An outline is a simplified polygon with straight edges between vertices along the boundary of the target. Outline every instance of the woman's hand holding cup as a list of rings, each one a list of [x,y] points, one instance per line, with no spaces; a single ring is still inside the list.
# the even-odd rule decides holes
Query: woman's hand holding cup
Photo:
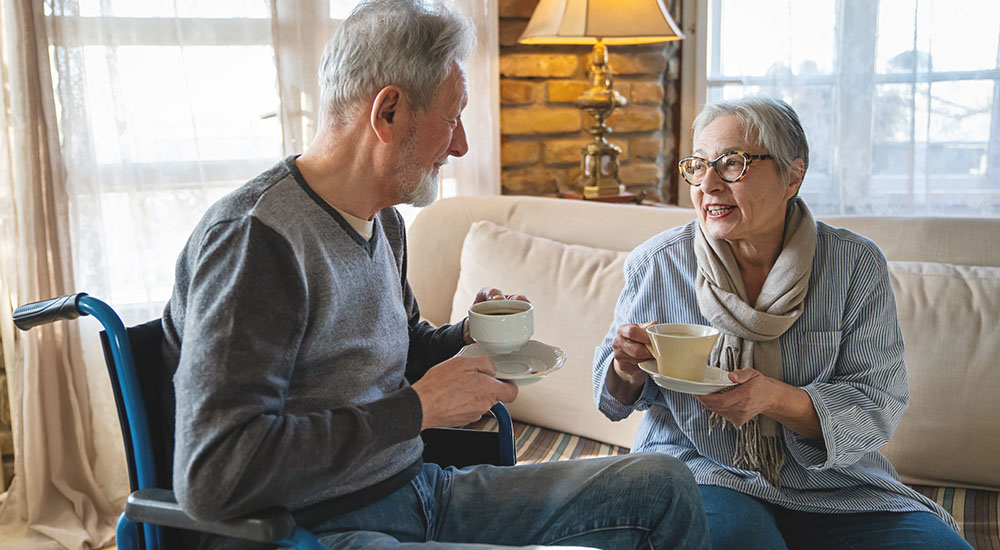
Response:
[[[623,324],[619,326],[612,342],[613,357],[612,368],[605,380],[609,393],[619,401],[626,404],[636,402],[647,377],[646,373],[639,368],[638,363],[653,358],[646,346],[650,343],[646,328],[657,323],[653,321],[648,323],[638,324]]]

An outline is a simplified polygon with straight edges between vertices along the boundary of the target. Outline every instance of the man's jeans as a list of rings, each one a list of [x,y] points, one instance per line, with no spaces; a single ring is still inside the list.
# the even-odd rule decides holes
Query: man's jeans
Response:
[[[513,547],[538,545],[583,546],[610,550],[643,549],[709,549],[706,522],[698,488],[685,464],[663,454],[650,453],[509,467],[476,466],[459,470],[428,464],[407,486],[370,506],[333,518],[313,530],[329,549],[445,549]]]

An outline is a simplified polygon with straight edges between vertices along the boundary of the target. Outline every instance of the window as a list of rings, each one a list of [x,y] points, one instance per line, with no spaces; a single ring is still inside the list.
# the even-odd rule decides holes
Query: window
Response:
[[[261,0],[49,0],[45,5],[52,79],[62,158],[66,173],[76,285],[109,300],[126,312],[135,307],[138,321],[157,315],[171,291],[175,258],[208,205],[268,167],[284,155],[301,151],[315,131],[316,71],[321,50],[336,21],[348,15],[358,0],[344,0],[284,3]]]
[[[748,3],[737,0],[695,0],[685,5],[698,14],[697,31],[690,37],[703,42],[694,58],[694,87],[686,92],[684,128],[688,128],[703,102],[757,93],[785,99],[798,111],[810,143],[810,166],[800,193],[817,214],[1000,216],[1000,3],[990,0],[939,1],[929,0],[815,0],[808,2],[773,0]]]

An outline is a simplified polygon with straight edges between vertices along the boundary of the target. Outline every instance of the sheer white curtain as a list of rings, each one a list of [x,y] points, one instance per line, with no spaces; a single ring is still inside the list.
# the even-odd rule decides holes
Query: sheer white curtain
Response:
[[[687,2],[687,23],[695,33],[684,46],[693,58],[692,85],[685,94],[682,127],[687,129],[703,102],[756,92],[785,99],[798,111],[809,139],[811,164],[800,193],[819,214],[1000,216],[1000,4],[994,0],[817,0],[806,2],[771,0],[749,3],[736,0],[699,0]]]
[[[469,152],[461,158],[453,158],[440,170],[441,178],[439,194],[443,198],[456,196],[499,195],[501,190],[500,181],[499,65],[499,31],[498,0],[446,0],[471,19],[475,26],[478,39],[477,47],[471,58],[466,61],[463,67],[466,73],[469,101],[462,117],[469,145]],[[420,210],[415,207],[400,204],[399,209],[408,225]]]
[[[357,0],[45,0],[3,1],[2,37],[4,59],[34,43],[33,50],[18,52],[21,68],[35,70],[35,86],[14,85],[3,104],[16,106],[30,96],[34,107],[10,111],[29,120],[4,117],[4,153],[11,169],[3,174],[0,210],[3,288],[11,306],[74,291],[85,291],[110,303],[130,325],[159,316],[172,286],[174,261],[187,236],[208,205],[286,155],[303,150],[315,132],[317,87],[315,74],[323,44]],[[15,482],[7,493],[0,518],[67,548],[95,548],[112,540],[114,521],[128,488],[116,415],[96,337],[97,323],[88,317],[50,330],[66,335],[52,342],[81,351],[56,358],[72,374],[58,385],[24,375],[50,368],[39,359],[36,333],[16,333],[10,326],[10,309],[5,306],[0,325],[12,396],[16,459]],[[497,193],[499,188],[496,0],[454,0],[475,21],[482,42],[474,59],[468,61],[470,103],[465,115],[471,153],[451,163],[444,190],[452,194]],[[78,439],[64,437],[66,416],[44,412],[70,410],[79,420]],[[68,462],[80,462],[82,470],[63,469]],[[42,132],[28,141],[24,127]],[[74,407],[57,407],[51,400],[70,402]],[[14,544],[0,535],[0,547]]]
[[[13,539],[38,541],[74,547],[107,543],[113,530],[112,506],[104,494],[95,470],[96,454],[86,373],[82,369],[78,334],[62,325],[47,325],[22,334],[14,330],[11,317],[13,304],[64,294],[72,288],[74,273],[68,246],[68,203],[65,191],[66,173],[62,166],[47,51],[48,43],[41,4],[33,2],[0,2],[0,55],[5,69],[0,73],[0,99],[3,130],[0,140],[0,227],[0,284],[6,296],[5,308],[0,308],[4,365],[7,376],[15,457],[13,483],[0,498],[0,546],[15,549]]]
[[[453,4],[470,17],[475,24],[479,40],[476,52],[465,64],[469,102],[462,117],[471,150],[465,157],[451,160],[442,170],[441,196],[470,195],[500,195],[500,173],[499,84],[499,21],[497,0],[452,0]]]

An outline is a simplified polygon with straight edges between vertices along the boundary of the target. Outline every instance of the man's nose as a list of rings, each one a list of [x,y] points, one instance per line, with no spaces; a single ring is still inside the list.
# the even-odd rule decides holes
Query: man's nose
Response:
[[[457,126],[453,132],[452,139],[449,150],[449,155],[456,157],[462,157],[467,153],[469,149],[463,122],[459,119]]]

